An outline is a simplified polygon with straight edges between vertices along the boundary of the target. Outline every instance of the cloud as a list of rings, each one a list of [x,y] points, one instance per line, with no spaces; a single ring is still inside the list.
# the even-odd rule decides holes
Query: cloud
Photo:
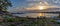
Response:
[[[41,6],[42,5],[44,4],[45,5],[55,6],[53,5],[58,6],[60,6],[60,0],[26,0],[27,2],[31,2],[32,4],[37,3],[35,4],[42,2]]]
[[[23,7],[20,7],[19,6],[14,9],[13,9],[14,11],[25,11],[25,10],[29,10],[29,9],[32,10],[36,8],[37,9],[37,6],[47,6],[47,7],[50,6],[50,7],[60,7],[60,0],[26,0],[25,2],[23,2],[23,4],[21,3],[21,5],[23,5],[25,8],[24,10]],[[25,5],[25,6],[24,5]],[[35,7],[36,6],[36,7]],[[26,9],[27,8],[27,9]]]
[[[41,1],[39,0],[25,0],[28,1]]]
[[[48,5],[49,6],[50,5],[47,1],[43,0],[27,0],[28,4],[29,7],[39,5],[41,6],[46,5],[47,6]]]
[[[27,3],[26,5],[27,5],[27,8],[30,8],[30,7],[35,7],[35,6],[50,6],[50,7],[55,7],[55,6],[57,7],[57,6],[59,6],[59,3],[58,2],[59,0],[57,0],[55,1],[55,0],[26,0]],[[57,2],[57,3],[54,2]],[[58,3],[58,4],[57,3]]]

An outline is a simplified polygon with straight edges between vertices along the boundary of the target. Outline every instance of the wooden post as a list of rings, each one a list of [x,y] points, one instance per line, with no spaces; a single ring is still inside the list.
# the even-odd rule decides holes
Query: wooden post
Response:
[[[59,19],[60,17],[60,12],[58,17]]]

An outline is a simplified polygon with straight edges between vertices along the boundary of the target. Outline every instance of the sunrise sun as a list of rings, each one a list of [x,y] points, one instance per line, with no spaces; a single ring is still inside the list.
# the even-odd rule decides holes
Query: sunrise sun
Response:
[[[41,7],[38,9],[42,10],[45,8]]]
[[[46,8],[42,6],[39,6],[40,11],[41,10],[44,10]]]

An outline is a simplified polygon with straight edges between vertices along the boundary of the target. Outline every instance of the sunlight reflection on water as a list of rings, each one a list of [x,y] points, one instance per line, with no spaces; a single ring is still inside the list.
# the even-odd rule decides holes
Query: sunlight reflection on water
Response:
[[[28,16],[31,17],[36,17],[39,16],[37,17],[43,16],[47,17],[58,16],[60,14],[56,14],[46,13],[28,13],[26,14],[13,14],[16,16],[24,17]]]

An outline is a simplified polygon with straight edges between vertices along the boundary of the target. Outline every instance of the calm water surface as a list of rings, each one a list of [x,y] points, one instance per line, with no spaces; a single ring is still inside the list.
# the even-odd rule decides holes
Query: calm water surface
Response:
[[[48,13],[28,13],[26,14],[14,14],[15,16],[26,17],[26,16],[33,17],[37,17],[38,15],[38,17],[42,16],[49,17],[58,16],[60,14],[56,14]]]

